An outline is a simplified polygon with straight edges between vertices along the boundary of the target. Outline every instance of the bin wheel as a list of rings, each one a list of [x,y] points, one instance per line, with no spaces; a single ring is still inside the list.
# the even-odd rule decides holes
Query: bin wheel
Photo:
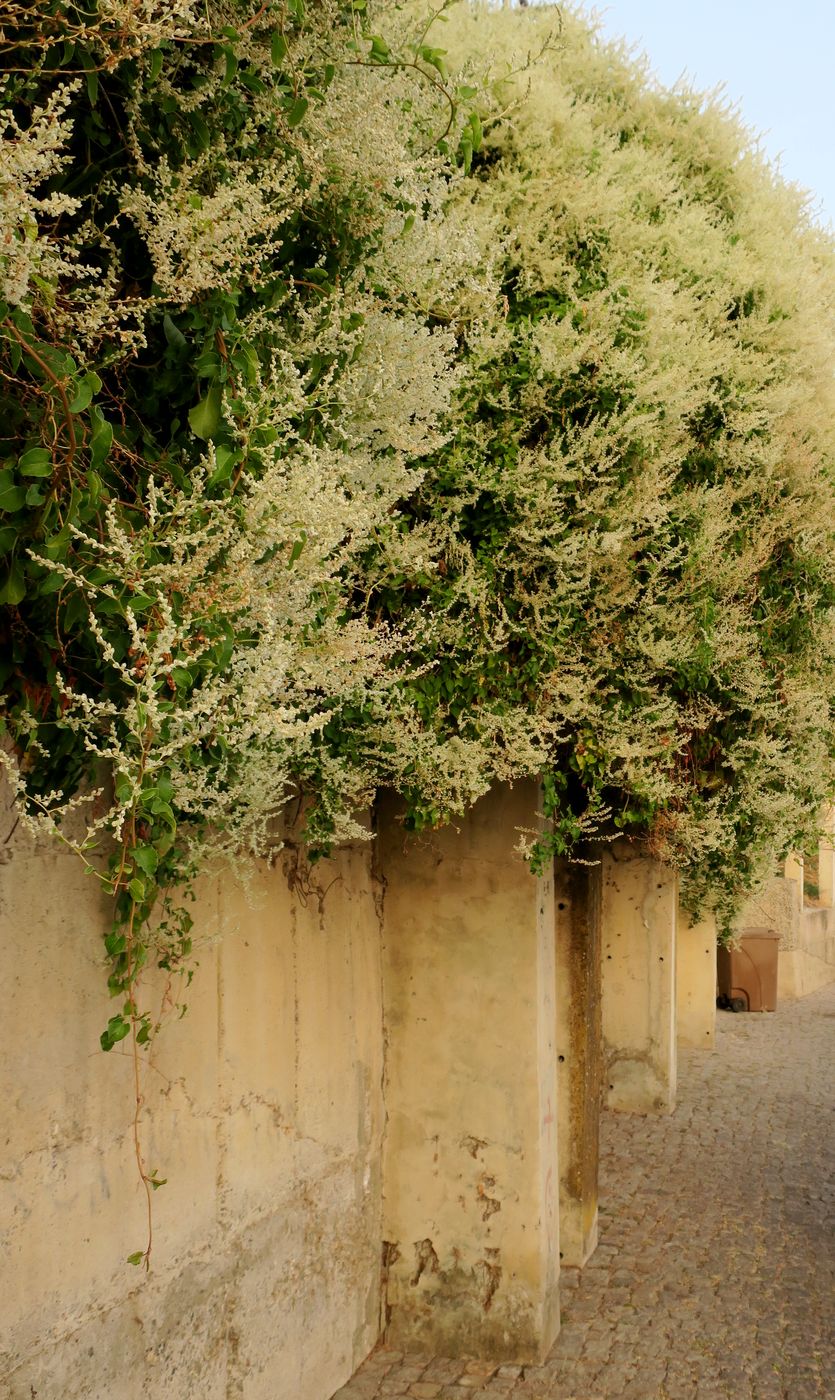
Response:
[[[730,999],[729,1003],[731,1011],[736,1013],[741,1012],[745,1012],[747,1009],[747,1003],[745,997],[735,997]]]

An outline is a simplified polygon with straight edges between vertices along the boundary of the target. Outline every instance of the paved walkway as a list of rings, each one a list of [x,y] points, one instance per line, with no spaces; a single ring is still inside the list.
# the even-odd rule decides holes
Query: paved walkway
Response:
[[[563,1270],[563,1326],[548,1362],[538,1367],[500,1367],[377,1350],[338,1395],[340,1400],[523,1400],[783,1400],[835,1399],[835,986],[768,1016],[720,1014],[716,1053],[685,1052],[680,1056],[678,1109],[672,1119],[604,1115],[601,1190],[601,1245],[582,1274]]]

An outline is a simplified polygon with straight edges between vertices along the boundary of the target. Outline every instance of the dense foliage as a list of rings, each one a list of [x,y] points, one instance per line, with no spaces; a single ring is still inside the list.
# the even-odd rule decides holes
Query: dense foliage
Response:
[[[148,1042],[158,1023],[138,987],[143,964],[188,977],[192,920],[176,897],[213,854],[265,853],[289,792],[305,791],[312,853],[356,831],[352,814],[384,783],[404,793],[415,827],[449,819],[498,780],[541,773],[550,833],[531,849],[537,864],[593,835],[634,832],[686,873],[690,899],[706,896],[725,914],[789,847],[803,845],[833,789],[832,703],[835,692],[833,509],[834,245],[763,161],[732,114],[686,91],[665,92],[571,11],[456,10],[432,19],[417,9],[334,0],[142,0],[2,0],[3,134],[0,162],[0,523],[5,762],[26,820],[74,845],[116,899],[107,949],[116,1008],[101,1044]]]
[[[778,856],[810,839],[832,780],[835,667],[833,522],[835,275],[832,238],[811,223],[799,194],[778,181],[731,113],[687,91],[661,91],[626,54],[597,43],[586,22],[567,13],[470,10],[452,16],[451,49],[492,68],[492,114],[466,197],[486,212],[490,239],[500,238],[500,312],[468,339],[466,381],[456,400],[453,438],[438,452],[405,512],[413,530],[426,532],[441,563],[429,579],[399,579],[381,589],[389,616],[400,622],[417,604],[444,621],[419,652],[427,669],[414,686],[425,722],[490,752],[489,768],[514,760],[543,768],[553,833],[537,856],[568,850],[583,832],[617,829],[647,834],[655,851],[683,869],[688,900],[709,900],[729,920],[742,890],[773,872]]]

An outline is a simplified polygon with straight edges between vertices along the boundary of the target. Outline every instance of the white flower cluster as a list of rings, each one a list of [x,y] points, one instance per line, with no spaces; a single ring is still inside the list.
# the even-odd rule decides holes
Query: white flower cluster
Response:
[[[48,225],[62,214],[75,212],[80,202],[66,195],[42,193],[42,186],[67,163],[66,145],[73,129],[66,112],[78,83],[59,85],[44,106],[35,109],[25,129],[20,126],[13,113],[7,108],[0,120],[0,297],[11,306],[24,306],[28,303],[35,278],[50,288],[53,297],[60,277],[78,276],[80,270],[71,252],[49,238]]]

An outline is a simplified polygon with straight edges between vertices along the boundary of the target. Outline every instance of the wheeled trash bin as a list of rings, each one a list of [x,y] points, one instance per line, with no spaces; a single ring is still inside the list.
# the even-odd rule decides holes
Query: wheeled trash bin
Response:
[[[736,947],[718,947],[717,980],[719,1004],[736,1011],[775,1011],[777,1003],[777,983],[779,936],[775,931],[764,929],[751,929],[742,934]]]

